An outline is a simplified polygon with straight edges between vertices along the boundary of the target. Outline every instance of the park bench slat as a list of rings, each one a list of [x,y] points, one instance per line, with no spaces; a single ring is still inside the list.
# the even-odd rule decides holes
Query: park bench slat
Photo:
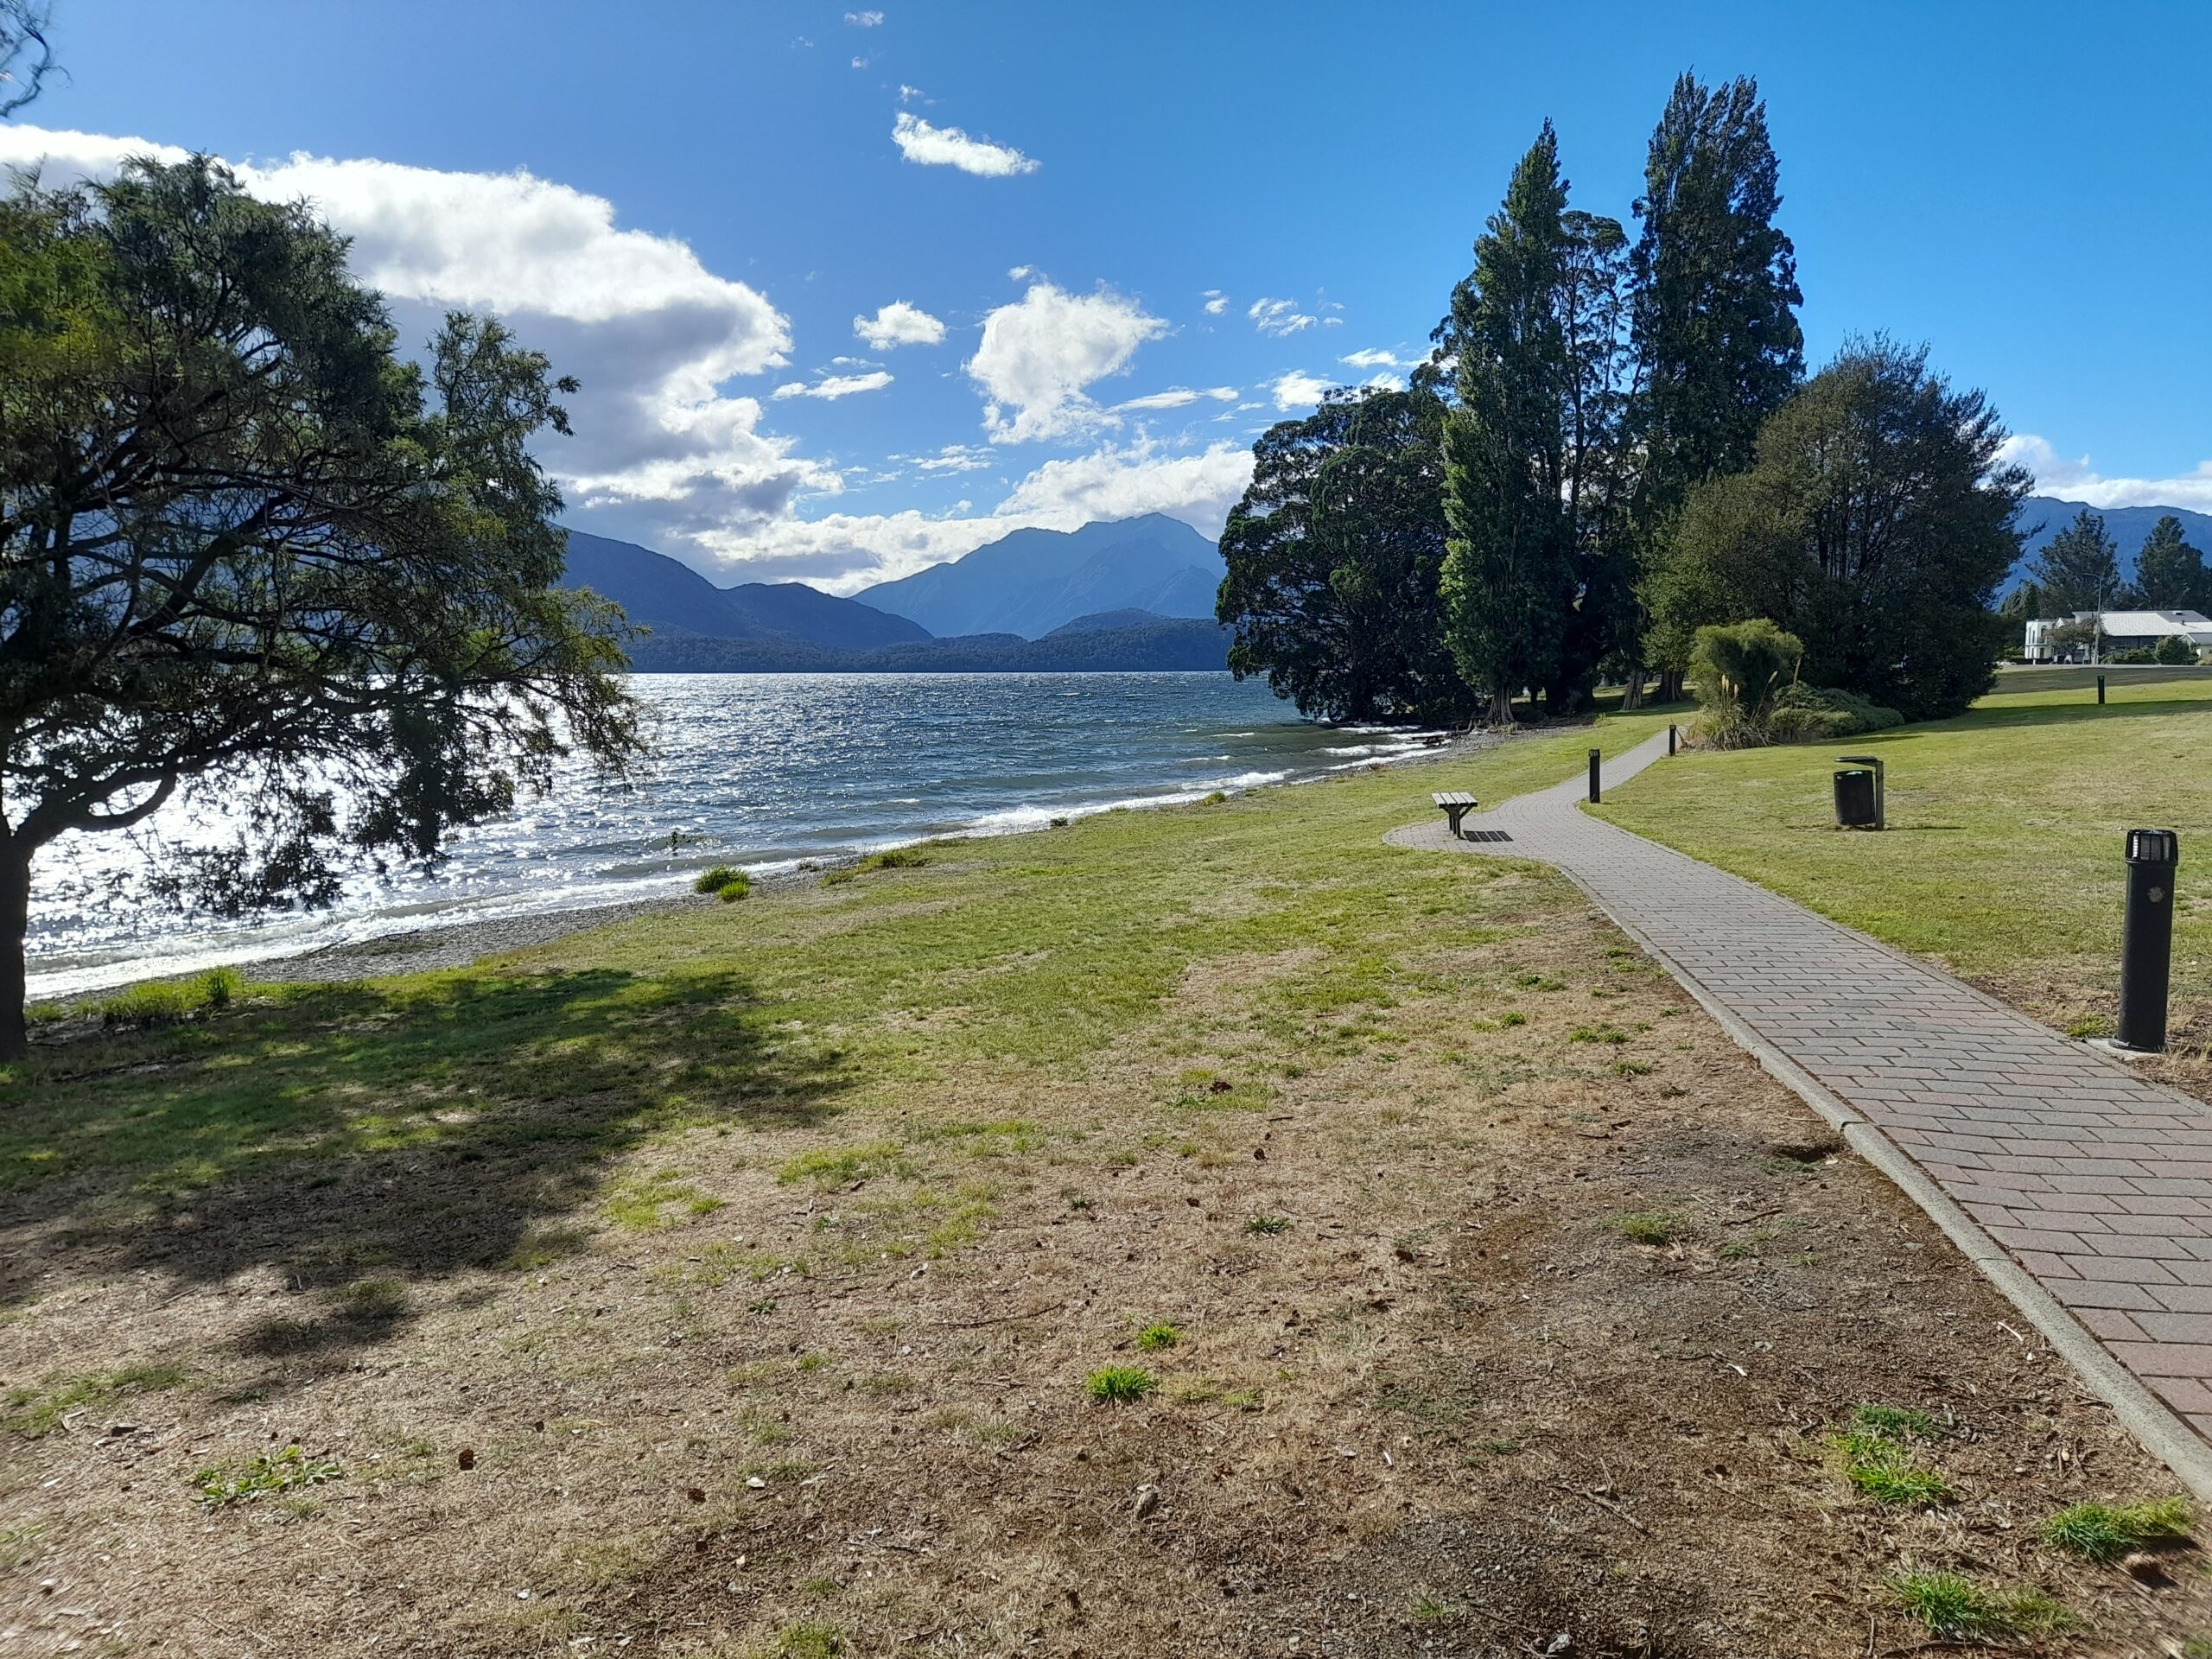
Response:
[[[1449,835],[1462,838],[1461,822],[1465,814],[1479,805],[1476,797],[1467,791],[1451,791],[1434,792],[1432,797],[1433,804],[1446,814]]]

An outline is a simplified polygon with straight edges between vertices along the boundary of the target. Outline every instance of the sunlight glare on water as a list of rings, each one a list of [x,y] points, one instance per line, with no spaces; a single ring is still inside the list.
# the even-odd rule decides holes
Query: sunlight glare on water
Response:
[[[658,758],[649,774],[626,791],[598,785],[583,767],[570,767],[550,797],[524,801],[511,817],[460,833],[438,870],[356,871],[334,911],[281,914],[249,925],[194,922],[147,900],[130,878],[144,855],[124,836],[69,836],[35,863],[29,948],[31,995],[52,996],[210,964],[304,950],[447,921],[474,920],[677,894],[715,862],[765,872],[936,836],[1015,832],[1118,805],[1164,804],[1396,759],[1420,750],[1419,734],[1384,728],[1330,728],[1301,721],[1262,684],[1217,673],[1057,675],[672,675],[638,677],[635,685],[656,714]],[[206,838],[212,826],[174,808],[153,827],[176,839]]]

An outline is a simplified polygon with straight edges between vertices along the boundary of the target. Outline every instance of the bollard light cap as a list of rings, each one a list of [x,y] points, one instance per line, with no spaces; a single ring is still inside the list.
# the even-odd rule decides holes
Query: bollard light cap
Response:
[[[2127,831],[2126,858],[2130,863],[2172,864],[2178,861],[2178,836],[2174,830],[2153,829],[2136,829]]]

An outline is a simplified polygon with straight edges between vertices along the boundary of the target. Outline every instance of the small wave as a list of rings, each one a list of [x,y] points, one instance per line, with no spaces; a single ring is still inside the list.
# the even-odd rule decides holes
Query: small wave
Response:
[[[1375,753],[1376,745],[1357,745],[1346,747],[1329,747],[1324,748],[1323,753],[1333,755],[1355,756],[1366,756]]]

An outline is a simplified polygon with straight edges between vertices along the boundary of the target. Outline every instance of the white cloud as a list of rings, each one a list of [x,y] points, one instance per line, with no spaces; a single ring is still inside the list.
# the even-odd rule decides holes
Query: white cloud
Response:
[[[1227,310],[1230,300],[1218,289],[1207,289],[1205,294],[1204,311],[1210,315],[1221,315]]]
[[[903,103],[918,99],[925,102],[929,102],[921,88],[902,83],[898,89],[899,100]]]
[[[1999,461],[2025,466],[2036,477],[2038,492],[2102,508],[2165,505],[2212,512],[2212,459],[2203,461],[2188,474],[2160,479],[2106,476],[2094,468],[2088,455],[2071,460],[2060,454],[2050,442],[2038,435],[2024,434],[2009,438],[1999,451]]]
[[[876,371],[862,374],[827,377],[814,383],[795,382],[779,385],[772,394],[775,398],[806,397],[832,401],[859,393],[879,390],[893,383],[893,376],[887,372]]]
[[[1033,173],[1042,164],[1016,149],[972,137],[958,127],[940,128],[903,110],[896,115],[893,138],[906,161],[923,165],[949,165],[977,176],[1002,177]]]
[[[1341,357],[1338,361],[1355,368],[1395,368],[1408,366],[1407,363],[1395,355],[1391,351],[1377,348],[1366,348]]]
[[[1025,282],[1040,274],[1034,266],[1024,264],[1010,267],[1007,274],[1009,280],[1017,283]]]
[[[1250,448],[1220,442],[1197,454],[1169,454],[1147,438],[1126,446],[1108,445],[1090,454],[1048,461],[1021,480],[995,510],[995,516],[1065,529],[1095,520],[1114,520],[1156,512],[1180,518],[1209,535],[1218,534],[1229,511],[1250,481],[1253,462]]]
[[[1234,403],[1239,395],[1236,388],[1217,387],[1201,390],[1175,388],[1129,399],[1114,406],[1117,411],[1157,410],[1184,407],[1203,399]]]
[[[901,299],[880,307],[874,317],[856,315],[852,325],[855,336],[874,350],[887,350],[900,345],[935,345],[942,342],[947,331],[943,321]]]
[[[1250,480],[1250,448],[1221,441],[1198,453],[1173,453],[1146,439],[1124,446],[1108,445],[1091,454],[1048,461],[1025,477],[991,513],[977,515],[969,501],[936,517],[912,510],[885,515],[837,513],[810,521],[786,519],[741,537],[703,536],[723,567],[714,573],[716,581],[805,579],[830,593],[847,594],[959,556],[1021,527],[1071,529],[1094,519],[1117,519],[1156,512],[1182,519],[1210,537],[1218,535],[1229,511]]]
[[[918,470],[929,474],[950,474],[980,470],[993,465],[995,459],[991,451],[981,447],[955,444],[944,446],[937,454],[927,456],[894,456],[893,460],[908,461]]]
[[[844,21],[847,24],[862,29],[872,29],[881,25],[884,21],[884,13],[879,10],[849,11],[844,14]]]
[[[984,423],[995,442],[1016,442],[1065,435],[1113,422],[1085,394],[1090,384],[1123,370],[1141,344],[1166,332],[1167,324],[1147,314],[1139,303],[1103,289],[1087,296],[1071,295],[1047,282],[1038,282],[1018,302],[995,308],[986,316],[979,345],[965,368],[988,400]]]
[[[1295,302],[1287,299],[1271,299],[1263,297],[1255,301],[1246,313],[1262,334],[1278,338],[1286,337],[1313,326],[1317,320],[1313,315],[1300,312]]]
[[[850,59],[850,67],[855,70],[863,70],[868,67],[870,60],[863,56],[855,55]]]
[[[1340,327],[1344,326],[1343,318],[1336,316],[1330,316],[1321,319],[1321,325],[1325,327]]]
[[[620,515],[634,533],[684,536],[706,524],[760,523],[789,512],[798,493],[838,487],[836,474],[792,453],[792,440],[760,431],[760,401],[723,392],[725,382],[785,365],[791,339],[788,320],[757,289],[709,272],[684,241],[618,226],[611,201],[531,175],[446,172],[368,159],[340,160],[300,155],[274,164],[235,167],[246,188],[267,200],[306,200],[353,239],[353,270],[385,295],[405,345],[419,347],[449,308],[498,312],[523,340],[584,385],[569,404],[576,436],[545,439],[539,454],[578,512]],[[127,156],[182,159],[183,150],[137,140],[10,125],[0,126],[0,165],[41,165],[48,182],[111,175]]]
[[[1330,388],[1331,383],[1301,372],[1294,371],[1281,376],[1270,387],[1275,409],[1283,411],[1318,405],[1322,397]]]

